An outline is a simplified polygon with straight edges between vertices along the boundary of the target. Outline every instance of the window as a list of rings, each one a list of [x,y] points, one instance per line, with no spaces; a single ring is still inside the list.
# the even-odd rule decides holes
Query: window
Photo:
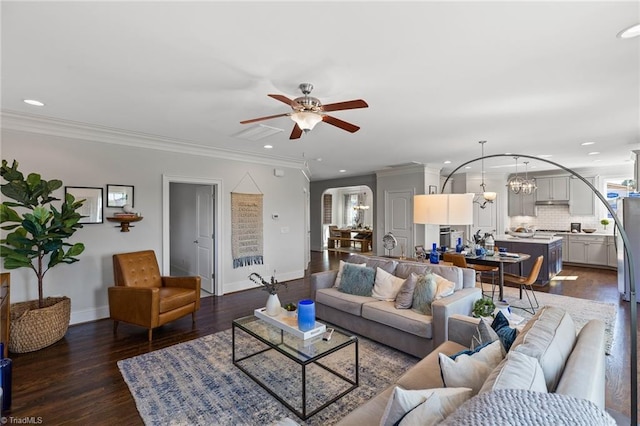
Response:
[[[355,193],[345,194],[344,199],[343,221],[345,225],[350,226],[356,225],[359,218],[359,211],[354,208],[359,205],[359,194]]]
[[[324,194],[323,199],[323,224],[332,224],[332,194]]]

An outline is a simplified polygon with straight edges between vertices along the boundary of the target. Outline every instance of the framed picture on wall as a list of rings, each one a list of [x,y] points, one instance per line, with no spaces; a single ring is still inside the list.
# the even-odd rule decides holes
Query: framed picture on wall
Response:
[[[437,186],[435,185],[429,185],[428,192],[430,194],[437,194]]]
[[[134,186],[124,185],[119,185],[107,184],[107,207],[122,207],[127,204],[134,208]]]
[[[74,196],[76,200],[86,200],[77,212],[82,216],[78,223],[89,224],[103,223],[103,188],[95,187],[87,187],[65,186],[65,199],[67,194],[70,194]]]

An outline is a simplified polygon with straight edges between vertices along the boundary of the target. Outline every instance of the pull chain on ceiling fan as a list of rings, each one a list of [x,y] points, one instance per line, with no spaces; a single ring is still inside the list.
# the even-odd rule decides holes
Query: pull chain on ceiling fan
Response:
[[[306,133],[312,130],[318,123],[322,121],[352,133],[358,131],[360,127],[326,114],[328,112],[369,107],[367,103],[361,99],[328,104],[323,106],[317,98],[310,96],[313,86],[311,83],[301,83],[299,87],[304,96],[292,100],[283,95],[275,94],[268,94],[268,96],[279,101],[287,104],[292,108],[292,112],[268,116],[241,121],[240,124],[247,124],[280,117],[288,116],[296,123],[289,138],[296,139],[300,138],[303,132]]]

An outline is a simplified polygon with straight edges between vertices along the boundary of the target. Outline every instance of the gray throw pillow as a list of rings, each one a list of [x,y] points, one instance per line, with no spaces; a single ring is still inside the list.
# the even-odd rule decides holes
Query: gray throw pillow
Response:
[[[351,265],[347,263],[344,266],[339,291],[353,295],[366,296],[371,296],[375,280],[375,270],[371,268]]]
[[[432,315],[431,305],[436,295],[437,287],[437,283],[433,274],[419,275],[414,292],[412,302],[412,310],[422,314],[428,315]]]
[[[412,307],[413,297],[414,292],[417,282],[419,275],[412,272],[401,287],[399,292],[396,297],[395,304],[395,309],[409,309]]]

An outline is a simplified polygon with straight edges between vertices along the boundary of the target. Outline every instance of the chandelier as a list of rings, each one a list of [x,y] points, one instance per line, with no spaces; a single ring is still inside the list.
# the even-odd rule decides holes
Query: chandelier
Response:
[[[484,209],[487,203],[493,203],[497,196],[497,192],[487,191],[485,181],[484,158],[484,145],[487,141],[478,141],[481,145],[481,150],[482,154],[481,159],[481,182],[480,186],[482,187],[482,198],[485,200],[482,202],[479,200],[474,200],[475,203],[480,205],[480,207]]]
[[[525,163],[525,178],[522,184],[521,190],[523,194],[529,195],[533,193],[537,188],[537,186],[534,179],[530,180],[528,178],[528,173],[527,166],[529,162],[525,160],[524,165]]]
[[[507,186],[512,192],[516,194],[520,193],[523,187],[523,183],[526,181],[522,178],[520,176],[519,178],[517,166],[518,166],[517,160],[518,162],[518,157],[517,156],[513,157],[516,161],[516,173],[515,177],[513,177],[508,181]]]

